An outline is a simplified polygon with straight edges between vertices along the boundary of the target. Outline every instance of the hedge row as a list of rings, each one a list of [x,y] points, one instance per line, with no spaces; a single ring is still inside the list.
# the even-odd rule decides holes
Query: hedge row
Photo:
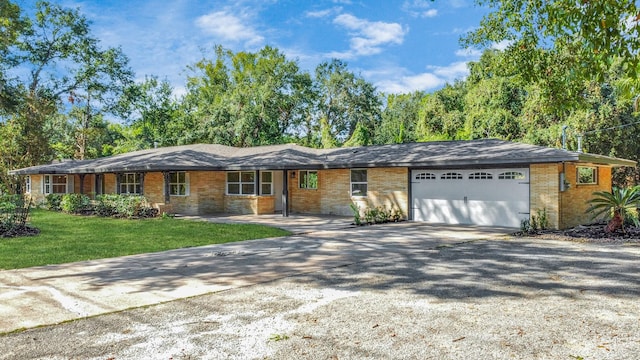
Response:
[[[74,214],[95,215],[107,217],[130,218],[143,218],[154,217],[158,215],[158,210],[152,207],[145,197],[141,196],[121,195],[114,194],[98,195],[94,201],[84,194],[67,194],[63,195],[57,194],[49,194],[46,198],[46,206],[51,210]]]

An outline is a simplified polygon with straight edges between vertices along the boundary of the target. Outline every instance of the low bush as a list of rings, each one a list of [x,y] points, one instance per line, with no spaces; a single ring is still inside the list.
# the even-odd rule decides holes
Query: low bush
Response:
[[[63,195],[59,194],[47,194],[45,198],[46,202],[45,203],[47,209],[55,211],[60,211],[62,210],[61,205]]]
[[[0,195],[0,237],[11,237],[29,234],[37,234],[37,229],[32,228],[27,225],[27,221],[29,217],[29,213],[31,206],[31,200],[19,195]]]
[[[83,194],[64,194],[60,203],[60,207],[64,212],[72,214],[76,214],[89,212],[89,213],[93,212],[93,211],[89,197]]]
[[[95,212],[97,215],[104,216],[126,218],[145,218],[157,216],[158,212],[159,211],[151,206],[145,197],[141,196],[120,195],[112,194],[105,195],[96,196]]]
[[[357,225],[396,222],[404,220],[404,214],[399,208],[395,207],[387,208],[386,206],[370,207],[365,208],[361,214],[360,208],[354,204],[350,204],[354,215],[354,223]]]

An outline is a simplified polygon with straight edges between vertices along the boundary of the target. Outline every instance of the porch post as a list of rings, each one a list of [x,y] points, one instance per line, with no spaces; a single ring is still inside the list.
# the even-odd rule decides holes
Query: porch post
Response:
[[[121,175],[120,173],[115,173],[116,181],[115,180],[116,186],[116,194],[120,195],[121,193],[120,189]]]
[[[164,200],[165,204],[171,203],[170,202],[170,173],[168,172],[163,172],[164,182]]]
[[[96,173],[95,175],[94,173],[94,188],[95,196],[100,195],[101,195],[100,179],[101,175]]]
[[[283,217],[288,217],[289,215],[288,198],[288,185],[289,171],[284,169],[283,174],[283,181],[282,202],[282,207],[283,205],[282,211]]]
[[[146,173],[142,172],[140,174],[140,195],[144,195],[144,178],[145,174]]]
[[[260,186],[260,171],[258,170],[255,171],[254,186],[254,195],[261,195]]]
[[[79,174],[79,178],[80,182],[79,187],[79,192],[80,194],[84,194],[84,183],[85,175],[87,174]]]

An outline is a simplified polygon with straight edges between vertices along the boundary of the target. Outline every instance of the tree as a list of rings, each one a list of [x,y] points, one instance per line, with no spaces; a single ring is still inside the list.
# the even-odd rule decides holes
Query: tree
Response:
[[[415,125],[419,110],[421,101],[426,95],[422,92],[415,92],[408,94],[391,94],[386,97],[386,105],[382,111],[380,124],[375,133],[374,140],[375,144],[386,144],[412,142],[417,140],[415,132]]]
[[[374,134],[376,127],[380,124],[381,102],[374,86],[348,70],[346,63],[334,58],[332,61],[322,63],[316,67],[314,86],[316,95],[314,109],[315,120],[317,125],[316,129],[322,133],[322,138],[326,139],[326,135],[330,135],[337,144],[341,144],[351,138],[358,125],[362,127],[361,131],[365,131],[369,134]]]
[[[192,71],[187,84],[188,93],[185,98],[185,113],[187,117],[182,122],[194,124],[195,134],[188,134],[189,141],[196,140],[239,146],[249,146],[280,143],[293,136],[307,115],[310,80],[309,74],[301,72],[296,62],[287,60],[285,56],[276,49],[267,46],[256,53],[242,52],[235,53],[218,46],[215,51],[216,57],[213,61],[204,59],[188,68]]]
[[[55,152],[50,141],[54,136],[48,131],[52,122],[60,120],[59,114],[68,112],[67,119],[76,118],[76,132],[73,136],[78,157],[83,158],[87,152],[91,125],[103,123],[101,119],[93,123],[92,119],[102,114],[106,108],[109,94],[116,92],[120,83],[128,81],[131,76],[126,59],[119,49],[100,49],[98,40],[91,35],[88,20],[77,11],[45,2],[37,2],[34,17],[22,22],[23,26],[17,27],[12,36],[14,40],[10,42],[3,41],[7,56],[3,56],[3,80],[10,78],[13,84],[3,89],[10,89],[14,103],[9,106],[3,105],[5,122],[1,126],[12,130],[0,139],[0,148],[15,148],[3,162],[11,168],[30,166],[50,161],[57,151],[66,155],[67,151],[64,143],[55,143],[60,145]]]
[[[173,95],[173,88],[167,80],[159,81],[157,77],[150,76],[140,83],[131,84],[126,88],[118,102],[118,112],[131,128],[133,137],[131,146],[126,146],[135,150],[151,148],[155,146],[167,146],[176,145],[179,134],[173,131],[172,125],[177,121],[178,103]]]
[[[610,233],[620,229],[624,232],[624,225],[625,221],[632,221],[636,227],[640,225],[638,219],[637,208],[640,203],[640,187],[636,186],[629,188],[623,188],[613,187],[611,192],[602,191],[593,193],[593,198],[587,202],[591,205],[586,211],[592,214],[593,219],[604,216],[610,219],[606,227],[606,232]]]
[[[636,78],[638,67],[638,51],[640,47],[640,10],[636,1],[622,0],[595,1],[552,0],[477,0],[478,4],[494,9],[483,18],[478,28],[465,36],[462,41],[464,45],[490,47],[497,43],[508,44],[506,54],[513,64],[523,69],[527,80],[536,81],[543,79],[549,75],[545,72],[537,71],[535,65],[540,54],[547,54],[552,58],[561,55],[564,59],[562,73],[567,75],[567,82],[596,79],[601,80],[615,58],[620,58],[625,74],[631,78]]]
[[[468,139],[469,135],[464,133],[464,97],[467,91],[465,82],[458,81],[452,85],[446,84],[445,87],[435,92],[424,97],[420,106],[416,125],[416,138],[421,141],[464,139]]]

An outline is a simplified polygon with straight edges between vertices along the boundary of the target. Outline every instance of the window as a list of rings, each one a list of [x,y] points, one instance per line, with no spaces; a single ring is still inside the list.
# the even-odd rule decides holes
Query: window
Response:
[[[140,194],[140,173],[125,173],[120,175],[119,192],[121,194]]]
[[[303,171],[299,171],[299,187],[302,189],[317,189],[318,187],[318,175],[317,171],[311,171],[301,170]]]
[[[243,171],[241,172],[227,172],[227,194],[232,195],[255,195],[255,171]]]
[[[25,193],[31,193],[31,178],[30,176],[26,176],[25,181]]]
[[[184,196],[188,195],[188,188],[187,177],[186,172],[182,171],[177,172],[169,172],[169,182],[170,192],[169,190],[170,195],[179,196]]]
[[[478,179],[493,179],[493,178],[492,174],[484,172],[477,172],[469,175],[469,179],[473,180]]]
[[[577,184],[597,184],[597,168],[595,167],[577,167]]]
[[[441,179],[463,179],[463,178],[462,174],[454,172],[450,172],[441,175]]]
[[[416,175],[415,179],[422,180],[422,179],[431,180],[435,180],[436,178],[435,174],[431,173],[420,173]]]
[[[351,172],[351,196],[367,196],[367,169],[352,169]]]
[[[260,173],[261,181],[261,195],[273,195],[272,188],[273,190],[273,173],[268,171],[265,171]]]
[[[525,178],[525,174],[521,172],[510,171],[512,172],[507,172],[501,173],[498,175],[498,179],[503,180],[524,180]]]
[[[46,194],[67,194],[67,175],[44,175],[44,187],[43,192]]]

